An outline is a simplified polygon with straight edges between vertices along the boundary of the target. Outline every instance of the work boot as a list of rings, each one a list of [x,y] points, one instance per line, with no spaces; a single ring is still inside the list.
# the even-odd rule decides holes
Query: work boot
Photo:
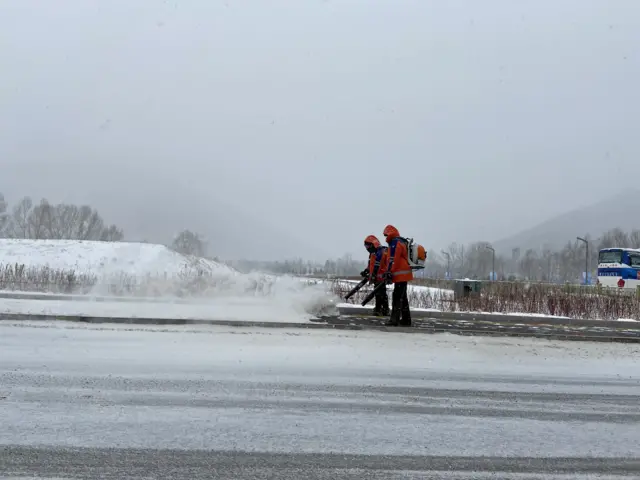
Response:
[[[399,325],[402,326],[410,327],[412,324],[412,320],[410,315],[407,311],[406,313],[402,312],[405,314],[401,314],[401,317],[399,321]]]
[[[387,326],[398,326],[399,322],[399,312],[394,312],[393,309],[390,316],[390,320],[386,323],[384,324]]]

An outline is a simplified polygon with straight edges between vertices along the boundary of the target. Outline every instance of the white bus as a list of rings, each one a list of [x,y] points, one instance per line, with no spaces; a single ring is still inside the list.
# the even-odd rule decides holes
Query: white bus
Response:
[[[636,289],[640,282],[640,249],[620,248],[606,248],[599,251],[597,276],[599,284],[605,287],[612,287],[626,289]]]

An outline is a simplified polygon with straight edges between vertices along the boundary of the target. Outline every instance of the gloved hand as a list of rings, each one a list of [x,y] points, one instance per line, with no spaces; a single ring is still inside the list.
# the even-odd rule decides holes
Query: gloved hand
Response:
[[[361,272],[360,271],[360,275],[364,278],[365,278],[369,276],[369,272],[368,269],[366,269]]]
[[[391,272],[385,272],[383,275],[383,280],[388,284],[392,283],[392,276]]]

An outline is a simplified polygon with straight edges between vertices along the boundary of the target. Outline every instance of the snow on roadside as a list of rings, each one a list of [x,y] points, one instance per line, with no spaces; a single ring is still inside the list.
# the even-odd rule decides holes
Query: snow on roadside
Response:
[[[312,316],[299,309],[278,304],[265,299],[249,299],[244,298],[218,301],[211,303],[190,304],[109,302],[43,300],[5,299],[0,299],[0,314],[10,314],[106,317],[201,320],[219,320],[306,323]]]

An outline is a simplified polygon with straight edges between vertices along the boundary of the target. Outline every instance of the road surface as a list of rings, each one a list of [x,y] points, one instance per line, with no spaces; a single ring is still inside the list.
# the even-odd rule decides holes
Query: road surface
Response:
[[[7,478],[228,478],[232,479],[453,478],[640,478],[640,411],[640,348],[633,344],[613,344],[375,332],[211,327],[136,327],[0,322],[0,474]]]

